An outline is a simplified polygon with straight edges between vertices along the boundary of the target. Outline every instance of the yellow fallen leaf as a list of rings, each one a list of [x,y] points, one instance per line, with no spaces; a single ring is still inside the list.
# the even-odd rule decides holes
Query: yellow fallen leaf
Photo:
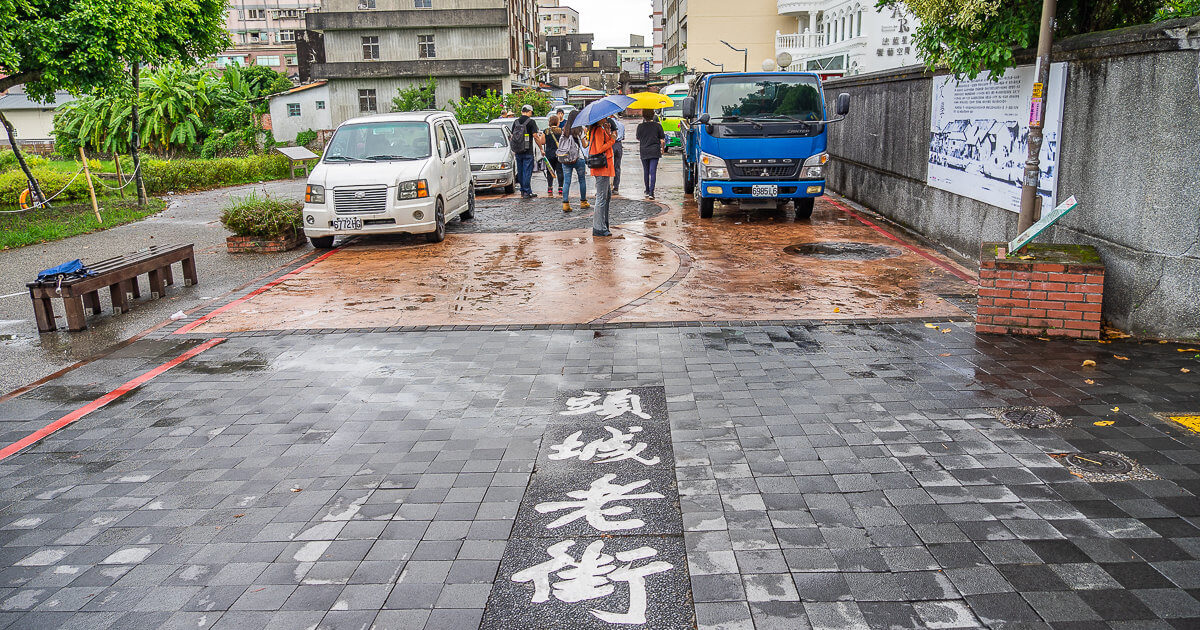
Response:
[[[834,311],[835,313],[840,312],[840,308],[836,307],[835,306]]]
[[[1030,260],[1034,258],[1034,256],[1028,255],[1019,256],[1019,259],[1024,260]]]
[[[1097,421],[1093,423],[1096,426],[1106,427],[1107,426],[1112,426],[1116,421],[1106,420],[1104,421]]]
[[[1119,360],[1124,360],[1126,361],[1131,360],[1128,357],[1120,355],[1114,355],[1114,359],[1115,358]]]
[[[1096,366],[1096,362],[1093,360],[1084,360],[1082,364],[1083,367],[1092,367]]]
[[[1047,341],[1051,341],[1051,339],[1047,337],[1037,337],[1038,340]]]
[[[1120,408],[1118,407],[1114,407],[1110,410],[1114,412],[1119,412],[1120,410]]]
[[[1185,349],[1177,349],[1178,352],[1200,352],[1200,350],[1199,350],[1195,348],[1187,348]]]
[[[952,356],[951,355],[951,353],[940,353],[939,356],[944,357]]]
[[[938,325],[933,323],[926,323],[924,327],[932,329],[938,328]]]
[[[1094,380],[1090,379],[1085,379],[1084,383],[1091,385],[1091,384],[1095,384]]]
[[[1187,368],[1182,368],[1179,370],[1183,373],[1190,373],[1191,370]]]

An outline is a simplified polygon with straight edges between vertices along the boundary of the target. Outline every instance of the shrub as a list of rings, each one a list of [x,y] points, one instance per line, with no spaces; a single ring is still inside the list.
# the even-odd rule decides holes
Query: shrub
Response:
[[[261,196],[253,192],[244,197],[233,198],[230,204],[223,209],[220,218],[222,224],[237,236],[248,236],[261,238],[294,237],[302,227],[302,203],[280,201],[265,195]]]
[[[436,109],[436,93],[437,81],[431,75],[426,81],[420,84],[415,84],[407,88],[398,88],[398,93],[392,102],[392,112],[403,112]]]
[[[466,97],[456,102],[452,101],[450,105],[454,112],[456,118],[460,124],[469,124],[486,123],[502,115],[505,107],[504,97],[492,90],[488,90],[485,95]]]
[[[53,201],[60,201],[83,198],[89,195],[85,178],[81,175],[73,180],[75,173],[67,173],[41,168],[31,168],[35,178],[39,183],[44,194],[49,197],[63,190]],[[4,173],[0,173],[0,205],[17,205],[21,193],[29,186],[24,174],[18,168]]]
[[[308,129],[299,133],[298,133],[295,139],[295,144],[302,147],[307,146],[318,138],[318,134],[312,129]]]
[[[280,154],[267,155],[256,155],[238,158],[220,158],[208,160],[185,159],[165,161],[149,159],[142,159],[142,166],[147,192],[152,194],[166,192],[208,188],[288,177],[290,173],[288,159]]]
[[[18,171],[20,170],[16,155],[11,149],[6,149],[0,152],[0,173],[14,170]],[[50,161],[46,158],[26,152],[23,156],[28,166],[32,169],[46,164]]]

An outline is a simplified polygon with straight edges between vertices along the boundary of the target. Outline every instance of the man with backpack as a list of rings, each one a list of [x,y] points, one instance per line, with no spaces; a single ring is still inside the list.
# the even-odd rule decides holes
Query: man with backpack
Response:
[[[536,122],[532,119],[533,109],[531,105],[527,104],[522,107],[521,114],[513,124],[510,139],[510,146],[516,156],[517,176],[522,198],[527,199],[538,197],[531,189],[531,179],[535,164],[535,144],[541,145],[544,141],[541,136]]]

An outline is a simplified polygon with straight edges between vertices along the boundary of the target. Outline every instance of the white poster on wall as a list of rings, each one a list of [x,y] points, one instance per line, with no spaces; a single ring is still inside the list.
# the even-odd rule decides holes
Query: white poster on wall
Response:
[[[1024,66],[1008,70],[998,82],[991,81],[986,71],[975,79],[958,81],[951,75],[933,78],[930,148],[927,183],[931,186],[1019,213],[1023,175],[1028,153],[1027,141],[1031,116],[1031,96],[1034,90],[1036,75],[1034,66]],[[1056,203],[1062,117],[1066,75],[1066,63],[1053,63],[1050,69],[1049,83],[1045,88],[1045,108],[1044,139],[1040,154],[1041,177],[1039,191],[1043,198],[1043,208],[1053,208]]]

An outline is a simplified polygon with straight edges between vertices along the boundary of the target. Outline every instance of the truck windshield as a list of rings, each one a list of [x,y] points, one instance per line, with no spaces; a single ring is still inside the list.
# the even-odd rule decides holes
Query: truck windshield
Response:
[[[429,127],[427,122],[377,122],[346,125],[339,127],[329,144],[323,160],[329,162],[374,161],[420,159],[427,158],[431,155],[431,145]]]
[[[822,104],[817,78],[807,76],[723,76],[711,78],[707,92],[706,111],[713,117],[759,118],[784,117],[807,121],[822,120]]]

